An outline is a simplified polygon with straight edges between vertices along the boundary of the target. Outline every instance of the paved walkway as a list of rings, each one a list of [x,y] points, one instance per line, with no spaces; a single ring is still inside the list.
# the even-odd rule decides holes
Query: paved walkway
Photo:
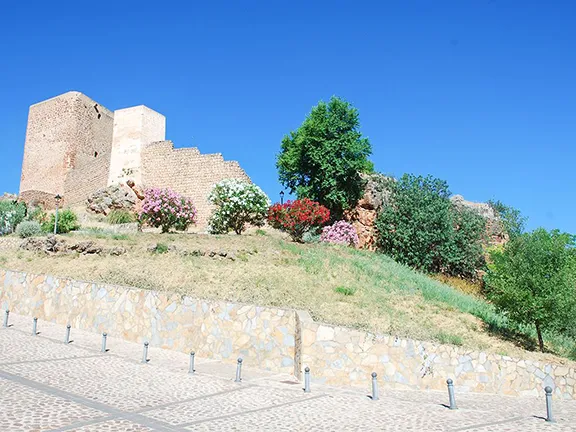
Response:
[[[142,346],[110,337],[108,343],[109,353],[100,353],[101,341],[100,335],[72,329],[72,344],[64,345],[65,327],[45,322],[38,322],[39,336],[31,336],[32,322],[30,318],[10,314],[10,328],[0,328],[0,432],[41,431],[113,432],[118,431],[144,432],[227,431],[354,431],[576,431],[576,402],[554,401],[556,424],[544,422],[545,404],[543,399],[506,397],[475,394],[457,394],[458,411],[450,411],[444,405],[448,396],[443,392],[392,391],[382,387],[379,401],[373,401],[361,390],[336,388],[314,385],[311,393],[305,393],[292,377],[244,367],[242,384],[233,382],[235,366],[197,358],[195,375],[188,375],[188,355],[150,347],[148,364],[141,364]]]

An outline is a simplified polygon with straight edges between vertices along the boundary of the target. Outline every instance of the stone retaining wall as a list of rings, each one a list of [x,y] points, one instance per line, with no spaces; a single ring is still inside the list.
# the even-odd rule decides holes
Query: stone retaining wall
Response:
[[[43,275],[34,275],[0,269],[0,307],[17,313],[96,332],[104,332],[138,342],[148,340],[152,345],[186,352],[194,350],[201,356],[233,362],[239,355],[245,358],[246,364],[274,371],[292,373],[300,379],[303,366],[310,366],[314,381],[337,385],[369,386],[370,372],[376,371],[384,387],[423,389],[445,389],[445,380],[453,377],[459,392],[485,392],[512,395],[543,396],[543,387],[551,385],[557,398],[576,399],[576,369],[573,362],[550,364],[481,352],[473,352],[462,348],[372,334],[351,329],[315,323],[306,312],[214,301],[201,300],[175,294],[72,280]]]

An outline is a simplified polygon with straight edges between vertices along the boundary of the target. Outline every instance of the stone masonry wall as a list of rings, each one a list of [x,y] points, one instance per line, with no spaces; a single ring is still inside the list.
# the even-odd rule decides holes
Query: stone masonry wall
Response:
[[[0,305],[19,314],[35,316],[41,319],[100,333],[104,332],[135,342],[149,341],[151,345],[185,352],[193,350],[200,356],[235,362],[239,355],[243,356],[249,364],[265,369],[294,373],[294,314],[284,310],[223,302],[198,300],[176,294],[76,281],[48,276],[30,275],[0,269]]]
[[[198,211],[198,224],[204,226],[213,208],[208,202],[207,198],[214,184],[226,178],[235,178],[250,181],[249,177],[236,161],[224,161],[222,154],[201,154],[197,148],[190,148],[174,149],[172,141],[162,141],[145,146],[142,152],[142,178],[144,187],[168,187],[192,199]]]
[[[42,192],[52,195],[59,194],[64,196],[66,205],[83,201],[90,191],[106,186],[109,168],[113,126],[113,113],[79,92],[69,92],[31,106],[29,114],[20,189],[20,193],[25,196]]]
[[[165,140],[165,117],[144,105],[114,111],[114,129],[112,147],[112,154],[108,184],[125,184],[127,180],[132,180],[138,185],[142,185],[141,166],[141,153],[144,146],[153,142]]]
[[[488,353],[471,351],[458,347],[401,339],[386,335],[379,335],[314,322],[306,312],[194,299],[174,294],[64,279],[43,275],[35,275],[0,269],[0,307],[17,313],[96,332],[104,332],[138,342],[149,340],[152,345],[186,352],[194,349],[200,356],[233,361],[239,355],[243,356],[247,364],[274,371],[293,373],[300,379],[302,368],[311,367],[313,381],[336,385],[369,386],[371,372],[376,371],[384,388],[434,389],[445,390],[445,379],[453,378],[459,392],[485,392],[509,395],[532,395],[540,397],[546,384],[552,386],[556,398],[576,399],[576,368],[573,362],[547,364]]]

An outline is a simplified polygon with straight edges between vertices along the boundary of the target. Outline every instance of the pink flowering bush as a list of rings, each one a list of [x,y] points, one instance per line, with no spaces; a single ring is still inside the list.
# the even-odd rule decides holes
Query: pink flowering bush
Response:
[[[197,211],[192,202],[189,198],[184,197],[170,189],[151,188],[144,191],[144,200],[141,208],[139,212],[139,222],[154,227],[161,227],[163,233],[167,233],[172,228],[183,231],[187,229],[191,224],[195,223]]]
[[[320,238],[320,241],[330,243],[347,245],[356,247],[358,244],[358,236],[355,227],[350,223],[343,221],[338,221],[331,225],[323,228]]]

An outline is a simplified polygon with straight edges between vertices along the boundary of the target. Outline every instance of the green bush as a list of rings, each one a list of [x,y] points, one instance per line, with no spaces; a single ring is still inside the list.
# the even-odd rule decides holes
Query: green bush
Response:
[[[107,216],[107,222],[110,224],[120,224],[131,223],[136,221],[135,215],[131,211],[117,209],[111,211]]]
[[[26,204],[8,200],[2,200],[0,203],[0,235],[10,234],[14,232],[18,224],[22,222],[25,218],[26,212]]]
[[[390,194],[390,204],[385,206],[376,221],[378,232],[378,245],[381,251],[402,263],[426,272],[441,273],[473,279],[476,275],[476,270],[484,267],[482,244],[486,223],[483,217],[471,210],[454,205],[450,200],[450,192],[445,181],[428,176],[424,177],[405,174],[402,178],[396,180],[388,179],[386,187]]]
[[[60,234],[67,233],[79,229],[80,227],[77,216],[71,209],[65,209],[58,212],[58,216],[57,233]],[[49,220],[42,224],[42,229],[46,232],[53,232],[55,223],[55,214],[51,214]]]
[[[30,220],[28,221],[23,221],[17,225],[15,232],[19,237],[24,238],[38,236],[43,234],[42,228],[39,222]]]

